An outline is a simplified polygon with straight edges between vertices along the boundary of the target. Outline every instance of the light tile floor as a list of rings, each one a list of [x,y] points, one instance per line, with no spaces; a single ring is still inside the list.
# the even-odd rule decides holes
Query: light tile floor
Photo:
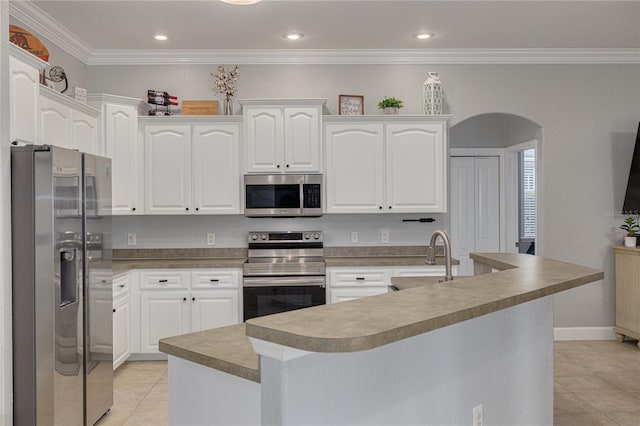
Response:
[[[580,426],[605,425],[640,426],[640,351],[634,342],[628,341],[621,343],[613,341],[561,341],[554,344],[554,423],[558,426]],[[116,371],[114,377],[114,405],[111,410],[97,425],[101,426],[122,425],[159,426],[168,424],[167,369],[166,361],[148,362],[127,362]]]

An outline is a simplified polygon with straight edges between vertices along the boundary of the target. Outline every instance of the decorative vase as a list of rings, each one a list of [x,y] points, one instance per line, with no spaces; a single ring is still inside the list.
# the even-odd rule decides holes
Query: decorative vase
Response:
[[[387,107],[383,108],[383,114],[390,115],[398,115],[399,113],[399,108],[397,107]]]
[[[224,115],[233,115],[233,101],[231,96],[227,96],[224,101],[223,104],[223,111]]]
[[[424,82],[423,89],[424,113],[427,115],[442,115],[442,85],[438,73],[429,71],[427,80]]]
[[[636,241],[637,237],[631,237],[627,236],[624,240],[624,245],[627,247],[636,247]]]

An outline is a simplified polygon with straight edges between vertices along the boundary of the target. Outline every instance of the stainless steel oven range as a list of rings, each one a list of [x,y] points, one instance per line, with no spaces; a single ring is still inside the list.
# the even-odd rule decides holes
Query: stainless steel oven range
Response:
[[[244,321],[256,317],[318,305],[326,304],[325,269],[323,242],[323,235],[321,231],[285,231],[283,232],[250,232],[248,236],[248,260],[243,266],[243,293]]]

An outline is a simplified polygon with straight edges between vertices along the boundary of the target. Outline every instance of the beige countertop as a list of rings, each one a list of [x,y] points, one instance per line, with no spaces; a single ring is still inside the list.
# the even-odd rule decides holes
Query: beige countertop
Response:
[[[116,275],[127,272],[133,269],[150,269],[173,268],[241,268],[247,258],[202,258],[196,259],[182,258],[176,259],[113,259],[113,274]]]
[[[243,324],[167,338],[160,341],[160,351],[254,381],[259,382],[259,363],[247,336],[253,337],[304,350],[323,352],[348,352],[365,350],[397,341],[595,281],[604,278],[603,272],[590,268],[528,255],[504,253],[473,253],[471,258],[501,271],[499,272],[470,277],[457,277],[451,282],[437,283],[439,277],[392,277],[394,285],[406,285],[406,290],[330,305],[326,305],[252,319]]]
[[[115,249],[113,255],[113,274],[117,275],[133,269],[190,268],[241,268],[246,259],[247,250],[243,248],[221,248],[203,249],[185,248],[183,249]],[[365,247],[325,247],[325,261],[327,267],[408,266],[425,266],[426,252],[426,246],[381,246]],[[444,265],[444,257],[436,256],[436,265]],[[452,259],[452,265],[460,264],[456,259]]]
[[[248,338],[245,334],[245,324],[239,324],[230,326],[161,339],[159,345],[160,351],[168,354],[256,382],[260,383],[259,362],[258,356],[254,352]]]
[[[356,256],[336,257],[325,257],[325,262],[327,267],[356,267],[379,266],[429,266],[425,264],[426,256],[380,256],[360,257]],[[435,261],[435,265],[445,265],[444,257],[436,256]],[[459,261],[456,259],[452,259],[452,265],[458,265]]]
[[[315,307],[252,319],[246,322],[246,332],[248,336],[303,350],[318,352],[349,352],[367,350],[513,306],[585,284],[603,279],[603,272],[590,268],[530,255],[505,253],[475,253],[470,256],[475,260],[500,270],[500,272],[456,279],[449,282],[421,286],[411,289],[334,304]],[[419,281],[420,277],[402,279]]]

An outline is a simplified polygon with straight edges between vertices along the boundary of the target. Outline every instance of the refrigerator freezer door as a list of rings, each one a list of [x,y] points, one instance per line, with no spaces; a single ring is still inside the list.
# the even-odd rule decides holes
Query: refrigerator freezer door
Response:
[[[111,159],[84,154],[84,174],[85,238],[85,275],[87,280],[85,302],[86,309],[85,325],[86,402],[86,425],[93,425],[109,410],[113,403],[113,341],[112,270],[111,218]]]
[[[36,198],[48,207],[43,211],[50,212],[44,215],[36,203],[36,234],[50,223],[53,217],[53,246],[48,247],[48,253],[38,260],[37,265],[46,262],[53,262],[53,279],[47,278],[49,282],[53,281],[53,289],[48,289],[44,279],[37,284],[42,292],[53,292],[53,300],[48,299],[54,308],[54,352],[53,375],[54,425],[82,425],[84,419],[83,350],[82,346],[83,314],[81,299],[84,282],[83,273],[84,254],[82,244],[83,227],[81,201],[82,155],[76,151],[52,147],[50,152],[35,152],[36,162],[51,162],[52,176],[40,172],[45,168],[36,166]],[[51,326],[43,320],[40,325],[43,329]],[[53,192],[53,198],[49,195],[41,199],[41,195]]]

